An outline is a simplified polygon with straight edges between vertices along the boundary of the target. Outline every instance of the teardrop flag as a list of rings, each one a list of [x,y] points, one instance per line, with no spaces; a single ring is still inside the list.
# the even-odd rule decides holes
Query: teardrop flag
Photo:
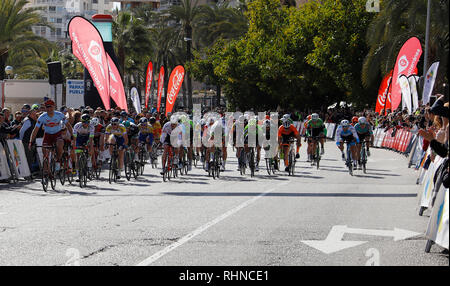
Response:
[[[163,90],[164,80],[164,68],[165,67],[161,66],[158,79],[158,83],[157,100],[157,112],[161,111],[160,110],[161,98]]]
[[[392,69],[384,78],[381,83],[378,93],[378,95],[375,112],[380,113],[383,109],[385,105],[388,92],[389,88],[389,84],[391,80],[393,71]]]
[[[109,81],[110,85],[110,97],[113,99],[117,106],[124,110],[128,112],[126,97],[124,88],[122,80],[119,72],[116,66],[108,54],[107,55],[108,63],[110,79]]]
[[[72,41],[72,52],[80,61],[87,70],[92,78],[104,105],[106,109],[110,109],[110,80],[107,55],[103,45],[103,40],[100,34],[93,24],[81,16],[74,16],[69,23],[69,35]]]
[[[422,50],[420,42],[416,37],[412,37],[403,45],[398,54],[393,74],[391,99],[392,101],[392,110],[396,110],[400,103],[402,99],[401,87],[399,82],[399,78],[402,74],[408,77],[413,74],[415,70],[422,53]]]
[[[148,103],[151,91],[151,87],[153,78],[153,66],[151,60],[148,64],[146,74],[146,80],[145,87],[146,85],[145,94],[145,107],[148,108]]]
[[[168,112],[172,112],[173,107],[180,89],[183,81],[184,79],[185,70],[184,70],[183,66],[179,65],[180,66],[175,67],[170,76],[169,80],[167,96],[166,103],[166,116]]]

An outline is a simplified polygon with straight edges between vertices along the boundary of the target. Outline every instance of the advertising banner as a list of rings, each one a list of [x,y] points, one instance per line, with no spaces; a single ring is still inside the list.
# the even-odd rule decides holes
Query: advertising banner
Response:
[[[378,93],[378,95],[375,112],[378,112],[380,115],[380,113],[384,108],[389,89],[390,84],[392,77],[393,70],[391,70],[384,78],[381,83]]]
[[[109,69],[110,97],[113,99],[117,106],[124,110],[128,112],[127,102],[126,101],[126,97],[122,80],[119,72],[116,66],[110,56],[107,54],[108,67]]]
[[[106,109],[110,109],[110,98],[109,91],[110,85],[109,81],[110,79],[107,55],[103,45],[103,41],[101,36],[95,27],[86,19],[80,16],[74,16],[69,23],[69,35],[72,41],[72,53],[80,60],[84,67],[88,70],[91,77]]]
[[[400,104],[402,99],[402,95],[399,79],[402,74],[408,77],[416,72],[416,67],[422,53],[422,50],[420,42],[415,36],[407,40],[400,50],[398,54],[395,66],[393,73],[392,84],[392,92],[391,94],[392,110],[396,110]]]
[[[148,108],[148,104],[151,92],[151,88],[153,77],[153,66],[151,60],[148,64],[146,73],[146,77],[145,86],[146,86],[145,91],[145,107]]]
[[[160,108],[162,93],[163,93],[164,81],[164,68],[165,67],[161,66],[158,79],[158,83],[157,98],[157,112],[160,112]]]
[[[8,179],[11,175],[8,165],[8,164],[5,151],[2,143],[0,143],[0,180]]]
[[[141,105],[138,90],[134,87],[133,87],[130,92],[130,97],[133,103],[133,105],[137,113],[141,113]]]
[[[433,90],[434,85],[439,65],[439,62],[436,62],[431,65],[426,74],[425,82],[424,84],[423,93],[422,97],[424,105],[428,103]]]
[[[8,149],[13,161],[13,164],[16,170],[19,177],[27,177],[31,175],[27,159],[26,157],[24,148],[21,140],[17,139],[13,139],[11,140],[7,140]]]
[[[411,92],[408,79],[406,76],[402,75],[401,75],[399,79],[399,83],[401,87],[402,99],[402,111],[405,107],[408,109],[408,113],[411,114],[412,112]]]
[[[183,67],[183,66],[178,65],[180,66],[175,67],[170,76],[169,80],[167,96],[166,103],[166,116],[168,112],[172,112],[173,107],[182,84],[184,77],[185,71]]]
[[[84,97],[84,82],[83,80],[79,80],[67,79],[66,82],[66,106],[70,108],[78,108],[81,106],[85,106]]]

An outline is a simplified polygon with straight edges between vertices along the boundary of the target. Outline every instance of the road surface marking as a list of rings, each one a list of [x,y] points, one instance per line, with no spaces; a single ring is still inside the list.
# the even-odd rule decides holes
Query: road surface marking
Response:
[[[384,230],[364,229],[350,228],[344,225],[334,225],[325,240],[307,240],[301,241],[304,243],[326,254],[329,254],[343,250],[347,248],[354,247],[365,243],[369,241],[341,241],[345,233],[368,235],[383,236],[393,237],[395,241],[403,240],[412,237],[416,236],[421,234],[412,231],[395,228],[392,230]]]
[[[279,189],[280,187],[290,183],[290,181],[279,184],[275,187],[270,189],[251,199],[244,202],[236,207],[221,215],[215,219],[201,226],[192,232],[179,239],[179,240],[160,251],[156,253],[136,265],[139,266],[147,266],[153,263],[162,257],[175,249],[180,246],[184,244],[193,238],[207,230],[209,228],[239,211],[240,210],[248,206],[253,203],[260,198],[275,190]]]

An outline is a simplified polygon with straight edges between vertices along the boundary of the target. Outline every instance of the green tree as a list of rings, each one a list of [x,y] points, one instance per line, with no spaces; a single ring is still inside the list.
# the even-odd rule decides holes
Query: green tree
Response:
[[[14,64],[17,69],[27,66],[29,71],[39,68],[39,63],[32,56],[45,54],[50,46],[48,41],[43,38],[33,34],[31,27],[37,25],[47,25],[36,11],[39,9],[23,8],[29,2],[26,0],[2,0],[0,3],[0,80],[5,79],[4,69],[8,62],[8,57],[12,52],[14,56]],[[21,56],[30,62],[20,61]],[[33,66],[34,63],[38,64],[37,66]],[[19,62],[21,65],[19,68]]]

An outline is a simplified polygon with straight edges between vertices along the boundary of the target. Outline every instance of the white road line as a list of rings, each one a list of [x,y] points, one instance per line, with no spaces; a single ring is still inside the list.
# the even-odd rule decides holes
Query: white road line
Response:
[[[225,219],[253,203],[260,198],[277,189],[281,186],[288,184],[290,181],[277,185],[276,187],[272,188],[249,200],[248,200],[211,221],[198,228],[192,232],[181,238],[179,240],[160,251],[149,257],[135,266],[147,266],[151,264],[178,247],[184,244],[196,236],[207,230],[207,229]]]

